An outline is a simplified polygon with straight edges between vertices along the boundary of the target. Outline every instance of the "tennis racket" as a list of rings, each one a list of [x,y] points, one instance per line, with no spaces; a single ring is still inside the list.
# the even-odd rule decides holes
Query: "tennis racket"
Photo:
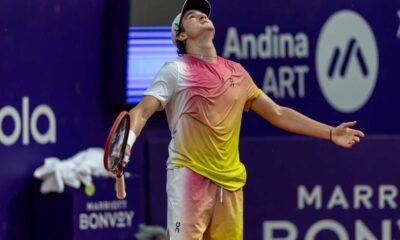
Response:
[[[128,112],[124,111],[119,114],[114,123],[108,135],[105,147],[103,161],[104,159],[104,166],[106,170],[112,172],[116,177],[116,184],[117,198],[121,200],[125,198],[126,194],[125,189],[125,184],[124,179],[123,170],[126,164],[124,160],[126,146],[127,144],[130,127],[130,118]]]

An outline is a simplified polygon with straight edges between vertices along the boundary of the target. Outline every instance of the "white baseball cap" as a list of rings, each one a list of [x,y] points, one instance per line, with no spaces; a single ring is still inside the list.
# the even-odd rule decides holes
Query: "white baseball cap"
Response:
[[[211,12],[211,6],[208,0],[186,0],[183,6],[181,11],[175,18],[172,24],[171,31],[171,37],[174,44],[176,44],[176,39],[180,24],[181,24],[181,16],[183,16],[187,11],[192,10],[198,10],[204,13],[209,17]]]

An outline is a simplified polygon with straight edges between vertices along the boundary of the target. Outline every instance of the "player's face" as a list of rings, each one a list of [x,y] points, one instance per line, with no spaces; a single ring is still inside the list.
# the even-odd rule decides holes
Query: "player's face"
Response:
[[[214,33],[215,29],[213,24],[206,14],[200,11],[196,10],[190,10],[184,14],[182,21],[182,24],[188,37],[195,37],[205,32],[209,32]]]

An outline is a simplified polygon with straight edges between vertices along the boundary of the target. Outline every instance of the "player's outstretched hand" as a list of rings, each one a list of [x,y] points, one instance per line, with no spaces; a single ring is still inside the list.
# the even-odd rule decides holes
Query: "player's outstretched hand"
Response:
[[[332,129],[332,141],[337,145],[346,148],[350,148],[355,144],[361,141],[359,139],[365,136],[363,132],[358,130],[352,129],[351,127],[355,126],[357,122],[355,121],[351,121],[353,122],[345,122],[336,127],[336,128]]]

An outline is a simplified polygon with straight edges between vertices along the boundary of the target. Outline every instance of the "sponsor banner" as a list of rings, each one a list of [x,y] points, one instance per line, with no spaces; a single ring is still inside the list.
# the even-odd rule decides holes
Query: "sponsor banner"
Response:
[[[91,190],[78,192],[74,196],[75,207],[73,220],[74,224],[74,239],[99,239],[103,238],[116,239],[131,239],[138,230],[138,225],[144,221],[144,205],[142,198],[139,197],[142,187],[140,178],[126,178],[125,181],[127,187],[127,196],[125,200],[120,200],[116,199],[115,186],[115,181],[111,179],[103,180],[108,182],[106,183],[97,182],[96,187],[100,189],[93,194]]]
[[[111,6],[106,0],[74,2],[63,0],[57,2],[45,0],[37,4],[30,4],[24,1],[0,1],[0,7],[3,11],[0,15],[0,85],[2,90],[0,96],[0,161],[7,166],[0,171],[0,181],[2,185],[0,192],[0,239],[30,239],[36,232],[36,223],[32,222],[37,207],[34,200],[33,173],[35,169],[43,164],[46,157],[68,158],[80,151],[92,147],[103,147],[108,131],[118,112],[110,109],[103,90],[105,70],[104,61],[108,30],[106,29],[108,22],[107,17]],[[72,226],[71,218],[56,218],[56,221],[46,223],[52,228],[52,224],[64,226]],[[118,215],[112,215],[108,221],[111,225],[115,219],[118,228]],[[137,196],[144,196],[142,192]],[[128,224],[126,218],[124,223]]]
[[[125,181],[128,187],[126,200],[119,200],[116,198],[115,185],[114,179],[108,178],[94,178],[94,185],[83,187],[77,190],[68,187],[64,193],[60,194],[52,194],[45,196],[37,192],[35,202],[35,230],[37,239],[133,239],[134,234],[137,233],[139,224],[144,222],[144,203],[141,197],[139,197],[142,190],[142,181],[138,178],[126,178]],[[39,190],[39,182],[35,190]]]
[[[400,181],[398,177],[399,157],[398,147],[400,143],[400,138],[370,137],[361,144],[351,150],[339,148],[330,143],[317,140],[301,138],[242,138],[240,145],[241,158],[246,167],[248,176],[247,183],[244,189],[244,239],[271,240],[362,240],[388,240],[397,239],[400,233],[399,195]],[[166,158],[167,154],[168,140],[149,140],[149,162],[156,167],[149,168],[149,174],[152,180],[149,185],[150,190],[155,199],[150,199],[150,219],[151,223],[165,224],[166,206],[165,185],[159,185],[160,181],[165,183],[165,168],[155,166]]]
[[[400,205],[398,167],[400,138],[371,137],[353,149],[342,149],[328,142],[303,138],[243,138],[240,143],[241,158],[246,167],[248,176],[244,192],[244,239],[281,240],[349,240],[353,239],[364,240],[388,240],[400,238],[400,216],[398,212]],[[149,162],[151,179],[149,186],[151,192],[149,220],[154,224],[166,225],[166,203],[165,184],[165,169],[160,164],[168,155],[168,139],[149,140]]]
[[[22,145],[30,145],[31,139],[35,142],[42,145],[49,144],[56,144],[56,118],[53,110],[47,104],[42,104],[31,110],[29,97],[25,96],[22,99],[22,110],[20,113],[16,107],[9,105],[3,106],[0,110],[0,144],[7,146],[11,146],[15,144],[21,139]],[[40,117],[44,118],[47,123],[47,127],[43,126],[44,131],[40,133],[39,120]],[[9,121],[5,120],[9,117]],[[45,125],[43,121],[41,123]]]
[[[102,229],[113,228],[111,229],[120,228],[128,228],[132,227],[132,222],[135,212],[128,209],[128,201],[126,200],[118,201],[120,200],[114,200],[110,201],[106,201],[86,202],[86,208],[85,212],[79,213],[79,230],[83,231],[90,230]]]
[[[400,114],[392,111],[390,119],[381,117],[399,104],[398,92],[400,87],[398,67],[396,63],[400,52],[399,29],[399,2],[394,0],[382,2],[377,0],[356,3],[345,1],[322,3],[317,0],[280,2],[260,1],[249,3],[243,0],[237,0],[230,3],[241,7],[226,8],[225,1],[213,1],[212,19],[217,27],[215,40],[218,52],[225,57],[239,62],[248,70],[256,83],[263,91],[280,104],[292,107],[319,120],[333,124],[354,119],[358,119],[360,128],[370,133],[400,133],[400,127],[396,124],[400,119]],[[261,120],[249,115],[250,123],[244,121],[244,134],[255,135],[280,132],[268,126],[254,127],[263,124]]]
[[[400,233],[400,216],[398,212],[400,201],[399,194],[400,182],[396,170],[398,166],[398,146],[400,139],[395,137],[391,139],[374,137],[366,140],[360,145],[351,150],[339,149],[332,144],[315,140],[294,140],[248,141],[241,150],[242,155],[248,169],[248,182],[245,188],[245,234],[252,239],[275,240],[345,240],[356,239],[375,240],[379,239],[383,240],[396,239]],[[263,162],[265,167],[260,167]]]

